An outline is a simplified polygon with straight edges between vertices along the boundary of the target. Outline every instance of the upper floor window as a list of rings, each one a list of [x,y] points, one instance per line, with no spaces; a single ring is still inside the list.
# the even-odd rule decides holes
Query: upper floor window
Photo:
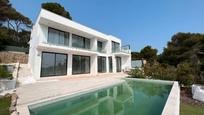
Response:
[[[48,28],[48,43],[59,45],[61,45],[68,46],[69,44],[69,33],[67,32],[65,32],[51,28]]]
[[[79,48],[90,49],[90,39],[80,36],[73,34],[72,35],[72,46],[75,47]]]
[[[97,50],[98,52],[102,52],[103,48],[103,42],[99,41],[97,41]]]
[[[119,52],[120,50],[120,44],[116,42],[112,41],[112,52],[114,53],[115,52]]]

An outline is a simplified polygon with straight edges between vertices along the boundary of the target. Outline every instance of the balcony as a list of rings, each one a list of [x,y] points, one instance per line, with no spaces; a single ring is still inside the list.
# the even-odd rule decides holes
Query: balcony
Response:
[[[118,53],[122,52],[125,53],[129,53],[127,54],[131,53],[130,46],[131,45],[124,45],[126,46],[122,46],[121,48],[118,47],[112,48],[112,53]]]
[[[45,51],[49,51],[63,53],[70,53],[68,52],[72,53],[76,53],[85,54],[94,55],[98,52],[97,51],[89,48],[90,49],[84,48],[82,48],[74,47],[70,45],[57,44],[42,42],[44,43],[38,43],[40,44],[36,47],[40,50]]]
[[[114,51],[116,52],[112,52],[116,55],[114,56],[127,56],[131,55],[130,45],[124,45],[126,46],[122,46],[120,49],[116,50]]]
[[[122,46],[120,51],[126,53],[131,53],[130,46],[131,45],[124,45],[126,46]]]

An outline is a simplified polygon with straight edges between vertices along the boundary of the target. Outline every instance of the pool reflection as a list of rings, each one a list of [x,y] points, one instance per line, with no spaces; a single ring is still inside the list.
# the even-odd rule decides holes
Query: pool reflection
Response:
[[[47,102],[39,104],[35,107],[31,107],[30,110],[31,115],[153,115],[160,115],[162,111],[167,99],[172,86],[171,84],[164,84],[153,82],[145,82],[134,80],[126,80],[126,81],[120,84],[107,88],[95,91],[95,92],[86,93],[78,96],[74,96],[73,98],[64,97],[66,98],[60,100],[58,99],[54,102]]]
[[[84,95],[85,96],[78,96],[70,99],[58,101],[54,103],[52,103],[47,106],[43,106],[43,108],[39,107],[31,110],[30,111],[32,115],[46,115],[44,114],[55,115],[59,114],[62,115],[68,115],[66,114],[73,115],[116,115],[123,114],[125,107],[125,105],[131,105],[131,103],[134,103],[133,92],[133,90],[129,87],[127,83],[124,83],[113,87],[101,90],[98,92],[93,93]]]

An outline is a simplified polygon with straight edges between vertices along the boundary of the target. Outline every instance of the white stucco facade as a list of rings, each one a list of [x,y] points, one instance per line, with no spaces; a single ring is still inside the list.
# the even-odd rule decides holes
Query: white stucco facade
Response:
[[[98,71],[98,63],[97,59],[100,55],[101,56],[106,58],[106,72],[104,73],[109,73],[109,59],[107,58],[111,57],[112,59],[112,72],[110,73],[116,73],[117,71],[116,57],[120,57],[121,61],[121,72],[127,69],[131,68],[131,53],[130,49],[127,49],[121,48],[121,40],[113,36],[104,34],[88,27],[84,26],[80,24],[63,17],[46,10],[42,9],[41,10],[34,26],[33,27],[31,34],[31,39],[29,43],[30,44],[29,55],[29,59],[28,63],[30,68],[31,68],[32,76],[37,80],[41,78],[42,53],[45,52],[59,53],[66,54],[67,56],[67,68],[66,66],[67,71],[65,72],[67,72],[66,76],[72,75],[73,55],[77,55],[88,56],[90,57],[90,72],[87,74],[91,74],[94,75],[99,74]],[[51,45],[48,41],[48,28],[52,28],[65,32],[69,33],[69,43],[67,46],[52,44]],[[88,38],[90,41],[90,47],[89,49],[85,49],[74,47],[72,45],[72,35],[74,34]],[[113,53],[112,48],[112,42],[114,42],[119,43],[119,47],[120,46],[118,51]],[[99,41],[103,43],[102,52],[97,51],[97,41]]]

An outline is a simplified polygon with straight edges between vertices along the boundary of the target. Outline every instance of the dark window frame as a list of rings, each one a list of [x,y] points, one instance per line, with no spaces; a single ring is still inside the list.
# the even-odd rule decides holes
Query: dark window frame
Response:
[[[72,75],[83,74],[89,74],[91,71],[91,57],[89,56],[81,55],[77,55],[73,54],[72,57]],[[89,72],[79,73],[73,73],[73,58],[74,56],[87,57],[89,58]]]
[[[50,35],[50,29],[52,29],[58,31],[59,31],[59,35],[60,37],[60,32],[63,32],[65,36],[65,33],[69,34],[68,35],[68,45],[67,43],[68,47],[70,43],[70,32],[68,32],[57,29],[50,27],[48,27],[48,34],[47,39],[47,43],[51,43],[49,42],[48,42]],[[58,44],[53,43],[50,44],[61,45],[63,45],[59,43],[56,43]],[[63,44],[64,46],[65,44],[66,43]]]
[[[112,73],[113,71],[113,61],[112,56],[109,56],[108,59],[109,69],[109,73]],[[111,61],[111,62],[110,63],[110,61]],[[110,70],[111,70],[111,71],[110,72]]]
[[[67,75],[67,65],[68,61],[67,63],[68,59],[68,54],[61,53],[51,52],[43,51],[41,57],[41,65],[40,69],[41,67],[40,72],[40,77],[46,77],[59,76]],[[54,72],[55,74],[46,76],[47,75],[43,76],[42,75],[42,65],[43,53],[47,53],[54,54],[55,59],[53,60],[55,60],[54,67]],[[61,75],[56,75],[56,73],[55,73],[56,59],[56,54],[65,55],[66,57],[66,73]]]
[[[113,41],[112,40],[111,45],[112,53],[114,53],[119,52],[116,50],[120,50],[120,43]],[[116,49],[116,43],[118,45],[118,49]]]
[[[116,72],[122,72],[122,58],[118,56],[114,57],[116,58]],[[120,62],[120,68],[118,68],[118,64],[117,60],[118,62],[118,58]]]
[[[72,34],[72,42],[73,40],[73,35],[78,37],[82,39],[83,45],[82,47],[73,46],[73,42],[71,43],[72,45],[72,47],[78,48],[89,49],[90,49],[91,41],[89,38],[81,36],[76,34]],[[90,41],[89,42],[89,46],[90,47],[86,48],[87,43],[86,45],[86,40]]]
[[[97,41],[97,50],[98,52],[102,52],[103,48],[103,42],[101,41]]]

